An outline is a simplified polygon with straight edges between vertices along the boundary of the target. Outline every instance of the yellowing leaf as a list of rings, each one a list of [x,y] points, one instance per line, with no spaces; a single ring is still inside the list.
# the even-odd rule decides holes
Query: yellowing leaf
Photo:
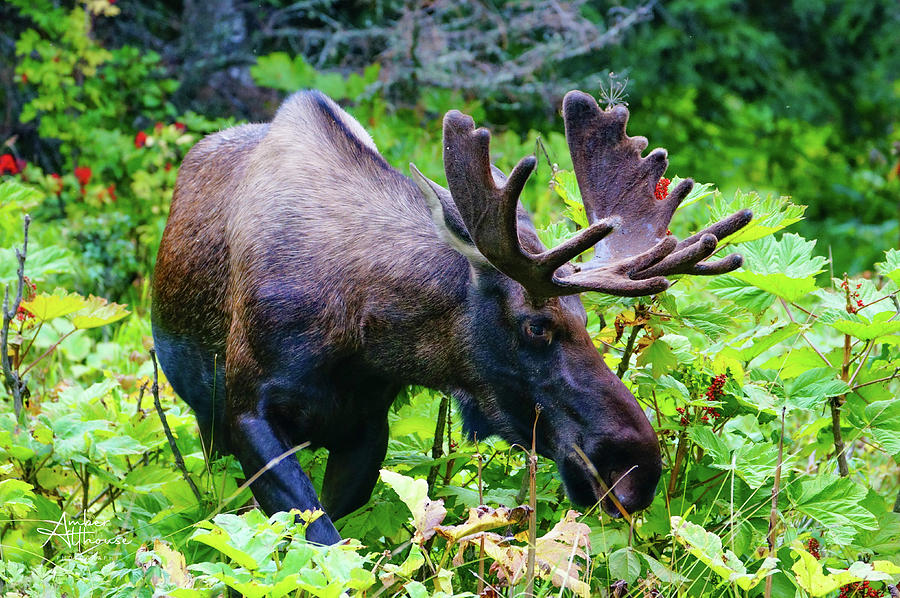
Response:
[[[451,542],[455,542],[477,533],[521,523],[526,519],[531,509],[526,506],[519,506],[512,509],[505,507],[493,508],[481,505],[470,509],[467,521],[459,525],[453,526],[438,526],[435,531],[440,535]]]
[[[416,531],[413,540],[417,543],[421,543],[431,538],[435,534],[435,529],[443,520],[446,515],[446,510],[441,499],[433,501],[428,498],[428,485],[425,480],[412,478],[383,468],[380,472],[381,479],[393,489],[407,506],[412,514]]]
[[[795,540],[791,547],[792,551],[798,555],[798,559],[791,568],[799,585],[811,596],[815,597],[828,595],[844,585],[855,582],[864,581],[884,581],[893,582],[893,575],[900,573],[900,567],[887,561],[877,561],[873,563],[855,562],[847,569],[837,569],[829,568],[830,575],[824,573],[822,563],[818,560],[804,548],[801,541]]]
[[[30,301],[22,301],[21,306],[33,314],[38,320],[47,321],[79,311],[88,305],[87,299],[75,293],[70,293],[58,287],[52,294],[42,293],[38,294]]]
[[[671,516],[671,522],[672,532],[677,541],[685,545],[691,553],[712,570],[726,580],[736,584],[740,589],[748,590],[754,587],[763,579],[775,571],[777,559],[771,558],[765,559],[755,574],[748,573],[744,564],[731,550],[724,549],[720,538],[700,526],[687,521],[677,516]]]
[[[76,328],[83,329],[99,327],[119,320],[125,317],[130,313],[126,308],[126,306],[115,303],[110,303],[105,299],[91,295],[85,301],[86,303],[84,308],[80,310],[71,317],[71,321]]]

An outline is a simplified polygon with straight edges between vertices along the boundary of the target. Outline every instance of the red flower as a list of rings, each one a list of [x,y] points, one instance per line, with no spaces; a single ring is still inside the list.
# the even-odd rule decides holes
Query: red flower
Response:
[[[79,166],[74,169],[74,174],[80,185],[82,194],[84,193],[84,187],[87,185],[91,178],[92,174],[91,168],[87,167]]]
[[[134,143],[135,147],[139,149],[145,146],[147,138],[146,132],[140,131],[135,135]]]
[[[182,132],[186,131],[186,127],[183,123],[179,122],[175,122],[174,125],[177,131]]]
[[[655,193],[655,198],[658,200],[663,200],[667,197],[668,193],[668,188],[671,181],[668,178],[662,177],[658,182],[656,186]]]
[[[0,175],[9,174],[17,174],[18,170],[16,161],[11,154],[5,154],[0,157]]]

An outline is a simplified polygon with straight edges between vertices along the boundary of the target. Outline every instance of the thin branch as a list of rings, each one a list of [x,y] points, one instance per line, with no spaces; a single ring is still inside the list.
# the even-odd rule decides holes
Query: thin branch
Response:
[[[900,367],[897,367],[891,375],[881,378],[862,383],[856,385],[851,387],[851,391],[855,391],[860,388],[879,383],[890,381],[897,377],[898,373],[900,373]]]
[[[827,358],[812,342],[806,335],[805,332],[801,331],[800,335],[814,351],[829,367],[833,367],[831,363]],[[784,299],[780,299],[781,302],[791,322],[796,324],[797,323],[792,314],[787,303]]]
[[[164,432],[174,456],[175,464],[190,487],[199,504],[203,504],[203,498],[198,488],[188,474],[183,458],[168,424],[159,398],[158,371],[155,349],[150,349],[149,352],[153,366],[153,383],[151,387],[151,392],[154,399],[154,405],[162,424]]]
[[[9,303],[9,286],[6,286],[4,295],[2,319],[2,332],[0,332],[0,352],[5,384],[13,396],[14,404],[14,410],[17,420],[21,418],[26,390],[25,375],[14,371],[9,356],[9,328],[11,323],[16,316],[23,297],[24,283],[24,269],[27,255],[28,231],[31,220],[30,216],[26,214],[23,220],[23,243],[22,250],[15,250],[18,263],[17,270],[17,292],[11,307]]]

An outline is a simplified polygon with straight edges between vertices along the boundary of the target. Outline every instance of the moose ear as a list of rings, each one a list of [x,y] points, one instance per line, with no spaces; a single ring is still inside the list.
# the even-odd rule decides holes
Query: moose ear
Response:
[[[475,246],[466,228],[458,209],[455,204],[449,191],[426,177],[420,172],[414,164],[410,163],[410,169],[413,180],[422,192],[430,210],[432,218],[440,238],[465,257],[475,266],[490,265],[486,259]]]

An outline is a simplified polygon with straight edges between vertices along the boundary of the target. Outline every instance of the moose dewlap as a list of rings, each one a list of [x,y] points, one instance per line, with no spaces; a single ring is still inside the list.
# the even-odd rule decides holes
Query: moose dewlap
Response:
[[[303,441],[330,451],[320,500],[295,457],[283,459],[252,482],[252,491],[264,511],[324,508],[326,514],[308,528],[309,540],[330,544],[340,539],[332,522],[363,505],[369,498],[388,444],[387,409],[403,386],[416,384],[446,391],[456,398],[467,431],[481,438],[496,433],[512,443],[530,445],[537,408],[536,443],[538,452],[556,461],[572,502],[592,506],[609,486],[626,510],[642,509],[651,503],[662,470],[657,435],[631,393],[606,366],[585,329],[586,315],[577,293],[588,290],[630,297],[664,292],[672,274],[719,274],[739,267],[740,255],[705,263],[720,239],[746,225],[752,215],[744,210],[680,242],[666,232],[672,215],[693,184],[685,180],[662,200],[654,199],[655,189],[668,164],[664,149],[640,157],[648,141],[625,134],[628,111],[622,106],[603,112],[591,96],[573,90],[563,102],[566,135],[590,226],[556,248],[544,248],[518,198],[536,161],[524,157],[507,177],[489,161],[489,133],[455,110],[443,118],[444,164],[449,190],[437,185],[411,166],[412,179],[388,165],[362,126],[325,95],[310,90],[289,97],[269,124],[242,125],[204,138],[189,152],[180,170],[153,282],[153,336],[163,369],[178,395],[194,409],[206,449],[235,454],[248,477]],[[569,262],[593,246],[595,258],[583,264]],[[602,506],[616,512],[608,496]]]

